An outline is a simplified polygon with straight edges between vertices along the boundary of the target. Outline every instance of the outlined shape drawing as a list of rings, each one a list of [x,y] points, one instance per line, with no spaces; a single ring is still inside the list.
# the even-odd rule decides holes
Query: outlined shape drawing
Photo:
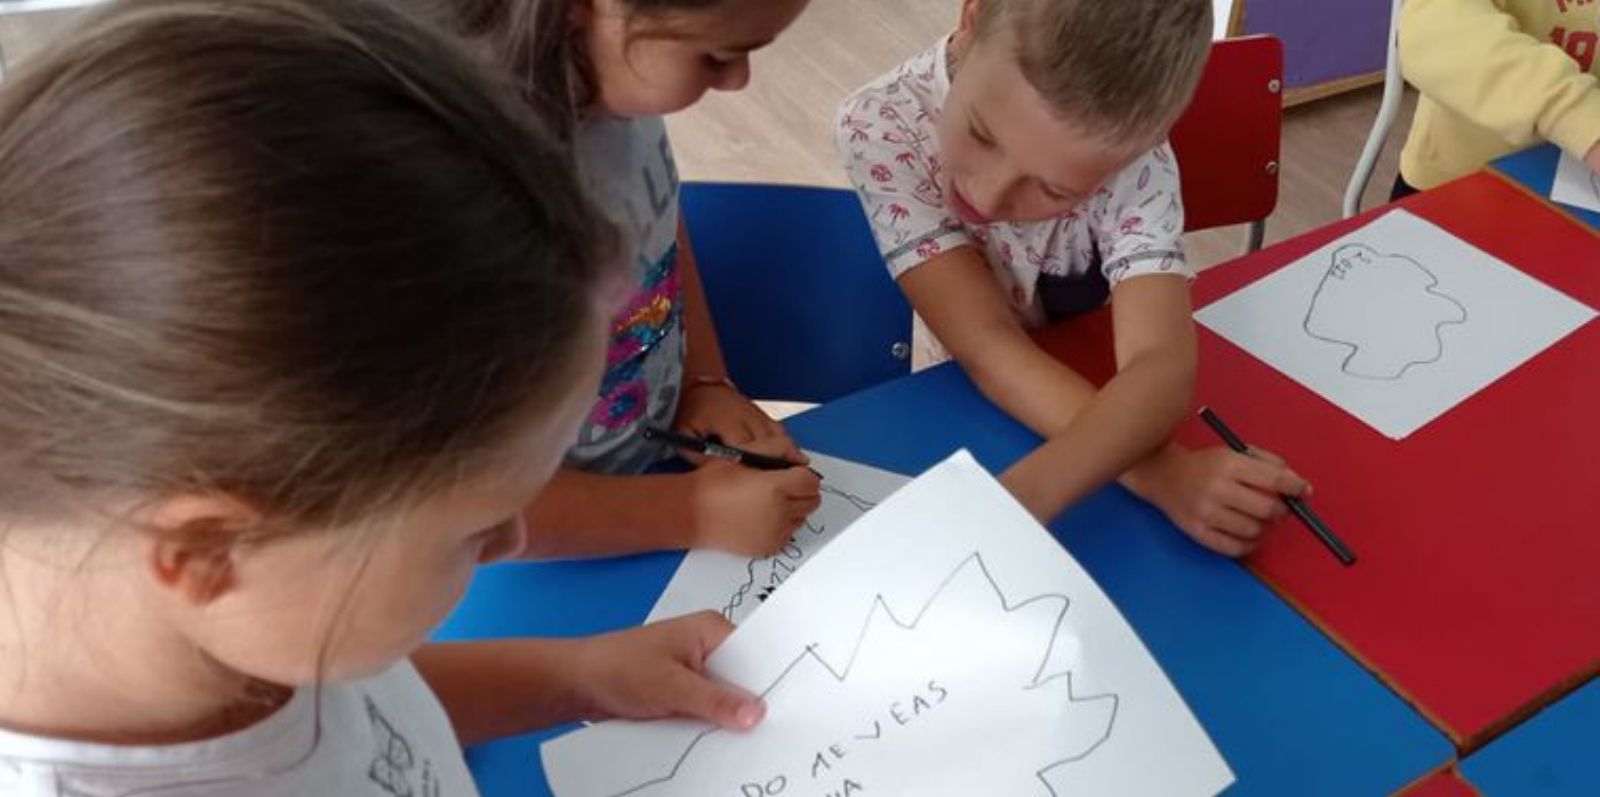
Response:
[[[717,551],[697,550],[689,552],[649,614],[649,622],[705,610],[716,611],[737,625],[773,596],[801,567],[864,515],[908,481],[908,477],[810,451],[811,466],[823,475],[821,503],[783,546],[769,556],[751,557]]]
[[[1449,230],[1402,207],[1390,209],[1264,273],[1255,280],[1196,310],[1196,322],[1391,440],[1403,440],[1524,367],[1540,367],[1539,356],[1596,318],[1596,310],[1474,242],[1474,229]],[[1583,272],[1582,264],[1552,264],[1551,274]]]
[[[1401,380],[1413,368],[1439,362],[1445,355],[1445,328],[1468,323],[1471,315],[1463,304],[1440,289],[1440,281],[1434,272],[1407,254],[1385,254],[1362,242],[1343,244],[1332,252],[1332,261],[1312,295],[1302,326],[1306,334],[1317,340],[1349,349],[1340,366],[1342,372],[1354,378],[1387,381]]]
[[[837,714],[836,733],[815,733],[814,745],[796,745],[808,755],[794,759],[786,771],[754,777],[762,783],[808,783],[824,780],[836,784],[850,781],[867,793],[917,793],[917,782],[882,783],[890,771],[914,779],[917,767],[871,766],[875,755],[890,754],[909,761],[928,759],[929,751],[917,750],[919,726],[943,721],[946,726],[939,735],[922,734],[924,745],[949,745],[952,703],[988,699],[997,686],[970,682],[1013,670],[1017,684],[1002,683],[1020,705],[1054,706],[1060,722],[1028,735],[1034,746],[1016,745],[984,755],[984,766],[1006,770],[982,772],[982,780],[997,794],[1060,797],[1047,775],[1095,754],[1113,735],[1122,698],[1114,693],[1077,695],[1071,669],[1049,672],[1072,601],[1066,594],[1046,593],[1012,602],[978,551],[961,560],[931,595],[911,612],[897,611],[888,597],[878,593],[867,609],[854,643],[840,662],[831,661],[813,644],[806,645],[760,695],[770,703],[782,700],[783,690],[798,690],[813,713]],[[710,729],[698,734],[663,775],[606,797],[652,797],[688,793],[679,781],[690,778],[696,793],[725,776],[725,788],[704,793],[739,794],[744,777],[717,762],[760,758],[739,749],[775,741]],[[885,709],[875,699],[885,681],[905,681],[908,698]],[[987,728],[962,728],[974,750],[984,745]],[[967,661],[953,666],[948,653],[963,649]],[[906,660],[926,663],[919,672],[904,672]],[[839,707],[817,704],[817,694],[831,695]],[[849,689],[858,677],[867,680],[859,695]],[[1003,716],[1026,715],[1029,709],[1014,707]],[[714,768],[712,772],[696,771],[697,760],[712,759],[700,769]],[[991,638],[973,640],[986,627]]]
[[[705,661],[706,674],[765,697],[766,717],[752,730],[733,733],[688,720],[605,721],[542,743],[539,752],[550,791],[559,797],[865,797],[873,795],[1051,797],[1082,794],[1161,794],[1170,797],[1214,797],[1235,780],[1231,770],[1156,659],[1090,574],[969,452],[959,451],[888,497],[825,548],[729,636]],[[833,485],[863,498],[876,495],[866,474]]]
[[[876,506],[877,502],[853,494],[825,482],[821,487],[824,502],[837,504],[838,513],[819,511],[805,521],[801,528],[783,548],[770,556],[750,559],[745,569],[746,577],[727,597],[719,611],[735,624],[774,593],[812,553],[850,523]],[[828,519],[838,514],[843,518]]]

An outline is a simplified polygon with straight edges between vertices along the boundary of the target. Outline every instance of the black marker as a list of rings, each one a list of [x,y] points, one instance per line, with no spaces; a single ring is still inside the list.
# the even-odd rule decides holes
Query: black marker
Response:
[[[706,457],[725,460],[763,471],[778,471],[803,466],[786,459],[746,451],[723,443],[715,437],[703,439],[684,435],[653,427],[645,427],[643,433],[644,439],[660,442],[679,450],[695,453]],[[813,473],[822,478],[821,474],[812,469]]]
[[[1356,557],[1350,550],[1326,525],[1302,499],[1281,494],[1282,499],[1299,520],[1312,532],[1346,568],[1355,563]],[[1200,417],[1224,442],[1229,448],[1238,453],[1248,455],[1250,448],[1208,407],[1204,407],[1199,412]]]

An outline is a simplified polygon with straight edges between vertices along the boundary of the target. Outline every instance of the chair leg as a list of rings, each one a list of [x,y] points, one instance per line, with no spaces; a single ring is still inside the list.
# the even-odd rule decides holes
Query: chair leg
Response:
[[[1251,222],[1249,229],[1249,236],[1247,246],[1247,252],[1252,253],[1259,251],[1264,246],[1264,241],[1266,222],[1263,218],[1255,221]]]
[[[1401,75],[1398,48],[1398,18],[1402,0],[1393,0],[1389,38],[1389,49],[1383,97],[1378,114],[1347,187],[1343,205],[1343,214],[1346,219],[1360,213],[1361,200],[1401,107],[1404,93],[1404,81]]]

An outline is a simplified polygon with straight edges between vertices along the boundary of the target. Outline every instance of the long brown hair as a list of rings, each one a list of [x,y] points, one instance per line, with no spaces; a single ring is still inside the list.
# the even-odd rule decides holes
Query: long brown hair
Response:
[[[576,372],[571,341],[594,318],[596,287],[614,256],[613,231],[583,196],[564,150],[491,70],[377,0],[117,0],[0,89],[0,505],[6,514],[55,515],[75,496],[218,491],[250,501],[290,526],[359,518],[398,498],[441,488],[497,453],[506,431],[564,392]]]
[[[458,34],[485,44],[496,60],[519,81],[524,98],[564,136],[570,136],[582,114],[595,100],[595,78],[584,47],[581,32],[573,22],[575,7],[595,0],[408,0],[428,9],[427,13]],[[716,7],[730,0],[617,0],[629,14],[647,17]]]

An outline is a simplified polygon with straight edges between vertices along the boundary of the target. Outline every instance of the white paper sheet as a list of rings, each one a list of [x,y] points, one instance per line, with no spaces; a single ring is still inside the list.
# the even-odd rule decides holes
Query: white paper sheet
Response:
[[[901,490],[827,546],[740,626],[708,662],[714,675],[766,696],[768,719],[750,733],[734,734],[683,721],[601,723],[545,744],[541,756],[557,797],[744,797],[872,795],[1048,797],[1067,794],[1212,796],[1233,782],[1231,771],[1151,656],[1091,577],[964,451]]]
[[[1196,320],[1395,441],[1406,437],[1592,320],[1596,312],[1406,211],[1397,210],[1197,312]]]
[[[1563,152],[1550,195],[1553,201],[1582,208],[1600,213],[1600,176],[1590,170],[1584,162]]]
[[[647,623],[708,609],[718,611],[734,623],[739,623],[759,606],[807,560],[848,526],[909,481],[908,477],[807,451],[814,469],[823,475],[822,503],[787,546],[772,556],[756,559],[715,551],[692,551],[687,555],[650,614]]]

